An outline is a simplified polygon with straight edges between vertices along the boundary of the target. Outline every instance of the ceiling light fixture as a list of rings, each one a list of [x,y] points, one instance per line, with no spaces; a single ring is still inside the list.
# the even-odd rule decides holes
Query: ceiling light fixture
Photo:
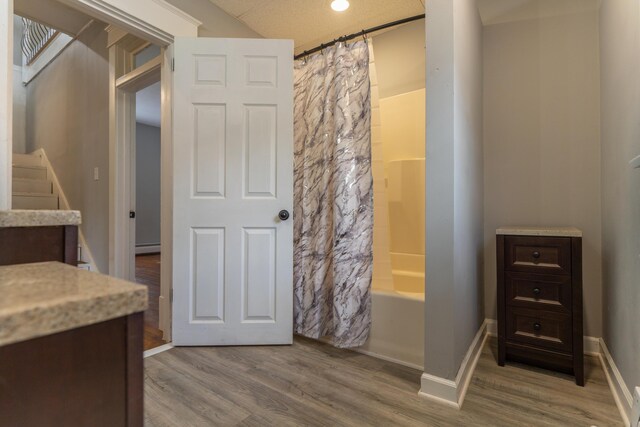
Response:
[[[348,9],[350,5],[348,0],[333,0],[331,4],[331,8],[335,11],[340,12],[342,12]]]

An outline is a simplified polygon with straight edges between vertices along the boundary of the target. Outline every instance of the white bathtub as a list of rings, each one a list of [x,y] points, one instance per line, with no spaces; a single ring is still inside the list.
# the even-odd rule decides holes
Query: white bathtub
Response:
[[[364,353],[414,368],[422,370],[424,363],[424,292],[411,292],[376,290],[375,285],[372,294],[372,324],[369,339],[359,350]]]

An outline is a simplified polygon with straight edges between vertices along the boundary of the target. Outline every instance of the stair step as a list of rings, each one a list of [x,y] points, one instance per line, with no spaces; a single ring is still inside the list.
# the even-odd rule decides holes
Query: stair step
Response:
[[[13,153],[12,158],[12,164],[15,166],[41,166],[42,162],[41,163],[41,158],[39,155],[27,154]]]
[[[13,193],[12,198],[12,209],[24,209],[47,210],[55,210],[59,209],[59,201],[57,195],[38,193]]]
[[[17,178],[12,179],[12,189],[14,193],[32,193],[53,194],[53,186],[51,181],[45,180]]]
[[[20,166],[14,165],[12,169],[12,178],[20,178],[42,180],[47,180],[47,168],[43,166]]]

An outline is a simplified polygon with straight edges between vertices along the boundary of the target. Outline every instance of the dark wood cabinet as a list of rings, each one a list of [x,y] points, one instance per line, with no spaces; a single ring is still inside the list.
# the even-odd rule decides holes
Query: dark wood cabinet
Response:
[[[143,312],[125,316],[79,328],[0,347],[0,426],[44,426],[48,425],[69,426],[141,427],[143,423]]]
[[[548,231],[542,235],[523,235],[521,230],[516,234],[510,235],[508,229],[499,229],[497,236],[497,293],[499,350],[498,363],[502,367],[508,359],[573,374],[577,385],[584,386],[583,326],[582,313],[582,239],[577,229],[560,232],[561,236],[550,236]]]
[[[76,266],[78,249],[78,227],[74,225],[61,225],[56,226],[8,227],[0,227],[0,265],[9,265],[52,261],[56,261]]]

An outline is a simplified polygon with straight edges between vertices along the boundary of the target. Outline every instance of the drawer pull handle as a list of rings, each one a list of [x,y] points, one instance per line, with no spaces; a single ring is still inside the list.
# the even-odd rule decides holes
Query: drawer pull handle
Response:
[[[537,287],[533,289],[533,293],[535,296],[539,296],[541,292],[541,289]]]
[[[540,256],[540,252],[538,251],[534,251],[532,254],[533,258],[538,259]]]
[[[541,324],[537,322],[536,321],[533,325],[533,329],[536,331],[540,331],[541,329]]]

